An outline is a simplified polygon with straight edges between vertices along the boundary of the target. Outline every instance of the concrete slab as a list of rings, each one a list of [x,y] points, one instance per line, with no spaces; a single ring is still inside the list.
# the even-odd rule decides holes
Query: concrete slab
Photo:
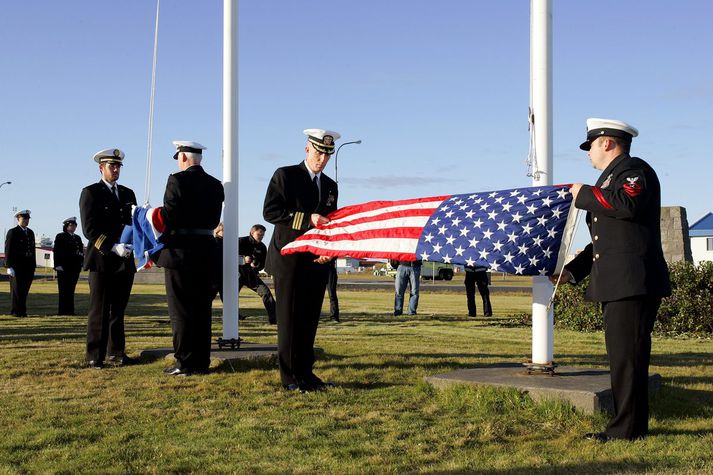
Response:
[[[242,360],[259,361],[273,361],[277,364],[277,345],[271,344],[248,343],[242,342],[239,349],[233,350],[224,348],[220,349],[217,344],[212,345],[211,352],[211,360],[220,364],[224,362],[230,362]],[[165,358],[174,361],[173,348],[159,348],[155,349],[148,349],[141,352],[141,357],[156,358]]]
[[[515,363],[500,363],[469,369],[458,370],[450,373],[428,376],[423,378],[435,387],[444,388],[457,384],[485,385],[515,388],[528,394],[535,400],[558,399],[568,401],[575,407],[589,414],[600,410],[612,414],[613,408],[609,371],[600,369],[562,366],[558,367],[554,376],[544,375],[528,375],[525,366]],[[652,395],[660,387],[661,376],[654,373],[649,375],[649,391]]]

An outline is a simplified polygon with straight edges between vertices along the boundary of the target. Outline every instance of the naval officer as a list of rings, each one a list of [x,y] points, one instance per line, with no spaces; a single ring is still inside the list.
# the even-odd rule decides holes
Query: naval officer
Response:
[[[27,310],[26,303],[28,293],[33,281],[36,266],[35,239],[34,232],[28,227],[30,218],[30,210],[23,210],[16,213],[17,226],[9,230],[6,236],[5,247],[5,256],[7,272],[10,277],[11,297],[11,315],[18,317],[27,317]]]
[[[176,151],[173,156],[180,171],[169,176],[166,187],[160,217],[164,227],[164,247],[155,260],[157,265],[164,268],[168,308],[172,325],[175,366],[163,370],[167,375],[184,376],[207,373],[210,362],[212,302],[215,292],[218,252],[217,245],[213,232],[219,223],[224,199],[224,190],[221,182],[204,171],[201,165],[205,146],[193,141],[173,141]]]
[[[306,129],[307,141],[305,148],[306,159],[299,164],[280,168],[275,171],[269,183],[264,201],[263,216],[274,228],[267,256],[265,270],[274,277],[277,306],[278,340],[278,360],[282,386],[287,390],[305,392],[322,390],[328,385],[312,372],[314,363],[314,343],[326,286],[329,269],[326,264],[331,261],[331,257],[304,253],[281,255],[281,249],[309,229],[330,222],[326,216],[337,208],[337,183],[322,173],[335,149],[334,141],[341,137],[337,132],[320,129]]]
[[[651,334],[662,297],[671,295],[668,269],[662,253],[660,226],[660,184],[654,169],[642,159],[630,156],[631,141],[639,133],[633,126],[618,120],[592,118],[587,120],[587,138],[579,147],[587,152],[593,167],[603,172],[594,186],[577,183],[570,188],[576,208],[588,211],[585,218],[593,240],[575,259],[565,266],[560,276],[553,276],[552,280],[578,282],[590,274],[586,297],[590,301],[601,302],[605,328],[605,342],[610,365],[611,382],[615,412],[604,432],[589,433],[584,437],[604,442],[613,439],[634,440],[648,435],[648,372],[651,349]]]
[[[57,273],[58,297],[58,315],[75,315],[74,303],[75,291],[84,259],[84,249],[81,237],[75,233],[77,226],[77,217],[71,217],[63,220],[63,231],[56,235],[53,246],[54,260],[54,268]]]

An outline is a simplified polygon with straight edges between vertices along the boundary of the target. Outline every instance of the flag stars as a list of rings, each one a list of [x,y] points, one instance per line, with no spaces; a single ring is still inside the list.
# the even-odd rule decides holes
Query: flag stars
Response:
[[[479,217],[477,220],[473,222],[474,226],[480,229],[483,223],[481,219]]]
[[[497,212],[493,211],[492,210],[489,214],[488,212],[488,218],[491,220],[495,220],[496,215],[497,217]]]
[[[517,274],[523,274],[523,272],[525,268],[523,266],[519,265],[518,265],[514,267],[516,275]]]
[[[472,219],[472,218],[475,213],[475,212],[471,210],[467,212],[466,211],[465,215],[468,219]]]
[[[507,225],[504,220],[501,220],[497,225],[499,231],[503,231],[505,230]]]
[[[553,228],[547,230],[548,236],[551,238],[555,238],[557,233],[557,231]]]
[[[487,259],[487,257],[489,254],[489,253],[486,249],[479,251],[479,255],[481,259]]]
[[[545,216],[541,216],[537,218],[538,224],[539,225],[545,227],[546,224],[548,220]]]
[[[440,244],[436,243],[433,247],[433,252],[438,253],[440,253],[440,251],[442,247]]]
[[[442,257],[444,263],[451,263],[452,259],[448,254],[447,254]]]
[[[440,222],[442,220],[438,217],[437,217],[432,220],[432,224],[433,226],[437,226]]]
[[[504,244],[499,240],[494,243],[493,244],[495,250],[500,252]]]
[[[451,218],[453,216],[454,212],[449,210],[449,211],[445,213],[445,217],[447,218]]]
[[[474,238],[473,238],[468,241],[469,243],[469,247],[473,247],[473,248],[477,247],[477,246],[480,241]]]
[[[527,201],[527,198],[523,195],[519,195],[517,198],[518,203],[523,204]]]
[[[488,229],[483,232],[483,238],[486,239],[490,239],[493,233],[493,232]]]
[[[505,260],[505,262],[510,263],[511,263],[515,256],[509,252],[503,256]]]
[[[508,236],[508,242],[517,242],[517,235],[513,230]]]
[[[517,190],[514,190],[510,192],[510,196],[513,197],[515,197],[519,195],[521,193]]]
[[[498,261],[494,261],[488,265],[490,265],[490,270],[493,271],[497,271],[499,270],[499,266],[497,262]]]
[[[537,205],[536,207],[533,203],[532,205],[527,206],[528,214],[533,214],[534,216],[537,210]]]
[[[523,244],[519,246],[517,246],[519,250],[519,254],[526,254],[526,253],[529,249],[527,245]]]
[[[521,220],[523,216],[519,214],[519,212],[514,213],[516,214],[511,215],[513,223],[514,222],[520,223]],[[433,223],[436,224],[438,223]]]
[[[529,258],[529,263],[530,261],[531,266],[535,267],[539,261],[539,259],[535,256]]]
[[[563,188],[558,191],[557,192],[558,197],[563,200],[566,199],[567,195],[568,194],[570,193],[569,189],[568,189]]]
[[[539,247],[541,247],[543,240],[541,237],[537,236],[533,238],[533,243]]]
[[[475,265],[475,261],[469,257],[469,258],[465,260],[466,265],[471,267]]]
[[[451,235],[446,238],[446,244],[448,245],[452,245],[456,238]]]
[[[552,211],[553,216],[558,220],[563,212],[562,209],[558,207]]]
[[[425,252],[424,251],[421,255],[421,260],[427,261],[429,258],[429,254],[428,254]]]
[[[456,255],[457,256],[463,256],[465,249],[461,247],[463,246],[457,246],[459,247],[455,249]]]
[[[532,229],[532,226],[528,223],[522,227],[522,231],[527,234],[529,235]]]
[[[487,209],[491,206],[487,202],[480,205],[480,209],[483,211],[487,211]]]
[[[509,203],[506,203],[502,205],[502,208],[504,212],[509,212],[513,205]]]
[[[430,233],[425,236],[424,237],[425,242],[426,242],[430,243],[432,240],[434,236]]]
[[[552,203],[552,199],[551,198],[546,196],[542,201],[542,204],[545,206],[550,207],[551,203]]]
[[[460,229],[460,236],[464,237],[468,237],[467,236],[470,231],[467,227],[463,227],[465,228]]]
[[[458,227],[461,221],[462,220],[457,217],[452,221],[452,226],[454,227]]]
[[[550,249],[550,247],[546,248],[548,249],[543,250],[543,252],[545,256],[545,258],[549,259],[551,256],[553,252]]]

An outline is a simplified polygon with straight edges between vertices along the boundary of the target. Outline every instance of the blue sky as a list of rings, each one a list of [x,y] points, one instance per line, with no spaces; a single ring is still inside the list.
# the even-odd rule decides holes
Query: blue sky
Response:
[[[529,186],[525,162],[528,150],[527,112],[529,101],[529,1],[523,0],[492,2],[473,0],[374,0],[346,1],[242,0],[239,7],[240,96],[239,153],[240,231],[245,235],[253,223],[261,222],[264,191],[275,168],[304,160],[304,128],[317,127],[341,131],[344,141],[362,139],[363,144],[344,146],[339,155],[340,204]],[[148,118],[155,10],[154,0],[64,0],[3,1],[4,26],[0,31],[0,142],[0,181],[13,181],[0,189],[0,231],[13,226],[12,207],[32,209],[31,226],[38,235],[55,236],[64,218],[77,214],[80,189],[100,178],[91,156],[100,149],[119,146],[127,155],[120,182],[134,189],[140,201],[144,199]],[[690,224],[712,209],[713,145],[713,2],[699,0],[600,1],[596,3],[553,0],[554,129],[554,182],[594,182],[598,175],[578,147],[584,136],[586,117],[622,118],[641,130],[631,152],[653,164],[662,182],[662,204],[686,206]],[[208,147],[204,161],[207,171],[222,179],[222,1],[164,0],[161,4],[153,160],[150,203],[160,205],[167,176],[176,170],[171,140],[197,140]],[[326,172],[334,177],[333,161]]]

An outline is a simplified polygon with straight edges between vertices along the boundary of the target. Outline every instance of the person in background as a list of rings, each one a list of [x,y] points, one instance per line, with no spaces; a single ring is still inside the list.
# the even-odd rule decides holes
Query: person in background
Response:
[[[339,304],[337,292],[337,288],[338,278],[336,266],[336,258],[327,264],[329,267],[329,271],[327,285],[327,291],[330,302],[330,319],[335,322],[340,322]]]
[[[407,285],[410,289],[410,293],[408,309],[408,315],[416,315],[418,306],[420,287],[420,280],[422,261],[418,260],[414,261],[404,261],[392,260],[390,263],[392,267],[396,269],[395,284],[394,317],[402,315],[405,295]]]
[[[163,224],[164,248],[159,251],[155,264],[164,268],[166,293],[173,334],[175,366],[165,369],[164,373],[171,376],[188,376],[207,373],[210,365],[212,304],[215,293],[218,253],[214,231],[219,223],[224,199],[224,189],[221,181],[205,172],[201,164],[205,147],[197,142],[187,141],[173,141],[176,151],[173,157],[180,171],[169,176],[160,213],[160,220]]]
[[[239,265],[239,284],[238,293],[244,285],[249,288],[260,296],[268,315],[268,320],[270,324],[277,324],[276,316],[275,301],[271,292],[267,285],[260,279],[259,272],[264,268],[267,253],[267,249],[265,245],[262,241],[264,237],[266,229],[262,224],[255,224],[252,227],[248,236],[241,237],[239,240],[239,253],[243,258],[245,264]],[[246,318],[241,315],[241,319]]]
[[[11,299],[11,309],[10,314],[17,317],[27,317],[27,297],[34,278],[34,274],[36,266],[35,241],[35,234],[28,226],[30,218],[30,210],[22,210],[15,214],[18,225],[7,232],[5,243],[5,265],[7,269],[7,273],[10,277]]]
[[[128,303],[136,271],[132,245],[119,243],[125,225],[132,225],[131,208],[137,204],[133,190],[117,183],[125,155],[120,149],[112,148],[97,152],[92,159],[98,164],[101,177],[99,181],[84,188],[80,196],[79,207],[83,233],[88,240],[84,269],[89,271],[89,285],[90,289],[87,334],[86,363],[89,368],[101,369],[108,354],[108,363],[117,366],[135,364],[139,361],[126,355],[125,344],[124,314]]]
[[[486,318],[492,316],[492,310],[489,291],[488,287],[489,283],[488,267],[480,266],[464,266],[465,272],[465,277],[464,281],[466,290],[468,312],[468,316],[476,317],[475,290],[476,285],[481,296],[483,304],[483,313]]]
[[[274,173],[267,188],[263,210],[264,219],[275,226],[270,245],[265,268],[273,277],[277,301],[278,341],[278,358],[281,382],[286,390],[304,392],[324,390],[329,385],[313,373],[313,366],[315,361],[314,344],[328,276],[327,264],[333,259],[328,256],[318,256],[311,253],[299,253],[284,255],[280,252],[284,246],[303,234],[309,229],[329,222],[328,214],[337,208],[338,189],[335,181],[322,173],[335,149],[334,141],[341,137],[338,133],[321,129],[307,129],[303,131],[308,137],[305,148],[306,158],[300,164],[278,168]]]
[[[603,442],[615,439],[633,440],[645,437],[648,433],[648,373],[651,350],[651,334],[662,298],[671,294],[668,268],[663,256],[660,226],[660,184],[654,169],[642,159],[630,156],[631,143],[639,130],[620,120],[589,118],[587,122],[587,138],[579,147],[587,152],[593,167],[602,172],[594,186],[576,183],[571,186],[574,207],[588,212],[585,217],[593,241],[557,274],[550,277],[553,282],[578,282],[590,275],[585,299],[601,303],[605,329],[605,343],[609,360],[614,413],[604,432],[585,433],[585,438]]]
[[[84,260],[84,247],[81,237],[75,234],[77,226],[77,217],[71,217],[63,220],[63,231],[56,235],[53,248],[54,260],[54,268],[57,273],[58,297],[58,315],[75,315],[74,297],[76,287]]]
[[[224,224],[220,222],[213,232],[216,241],[217,251],[217,260],[215,282],[215,289],[211,301],[215,299],[216,295],[220,295],[221,303],[223,300],[223,246]]]

